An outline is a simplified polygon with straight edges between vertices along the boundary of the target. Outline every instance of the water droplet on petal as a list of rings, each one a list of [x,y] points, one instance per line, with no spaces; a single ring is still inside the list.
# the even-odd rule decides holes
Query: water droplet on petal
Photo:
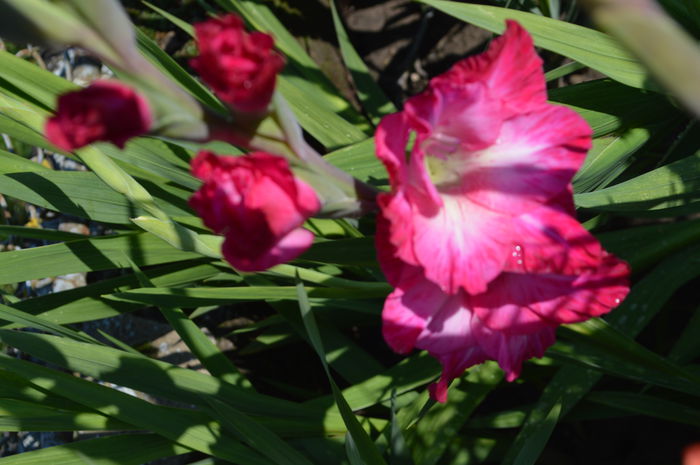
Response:
[[[524,262],[523,261],[523,247],[517,244],[513,246],[513,250],[511,254],[511,255],[518,266],[522,266]]]

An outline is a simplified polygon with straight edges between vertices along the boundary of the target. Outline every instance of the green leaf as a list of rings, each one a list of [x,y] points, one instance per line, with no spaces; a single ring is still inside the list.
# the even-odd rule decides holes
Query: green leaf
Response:
[[[598,234],[597,237],[605,249],[628,261],[634,273],[639,273],[671,254],[700,240],[700,219],[690,221],[681,221],[673,223],[663,223],[636,227]]]
[[[365,430],[361,426],[334,380],[329,369],[318,328],[309,303],[307,294],[302,283],[297,282],[297,295],[302,319],[312,346],[319,357],[332,389],[334,399],[358,453],[366,465],[386,465],[386,463]]]
[[[549,71],[545,73],[545,78],[546,82],[552,81],[567,75],[586,67],[582,64],[575,61],[572,61]]]
[[[391,401],[391,417],[389,437],[390,451],[390,463],[393,465],[416,465],[411,456],[411,452],[408,446],[402,430],[401,423],[397,414],[396,397],[395,393],[393,391]]]
[[[586,322],[563,326],[561,333],[567,335],[571,342],[561,340],[548,350],[548,354],[554,358],[560,358],[582,364],[587,367],[601,370],[614,376],[620,376],[651,384],[694,394],[700,396],[700,377],[696,377],[692,372],[679,367],[647,349],[599,319],[593,319]]]
[[[212,416],[218,419],[224,426],[229,428],[242,438],[244,442],[254,449],[259,451],[277,465],[313,465],[308,459],[270,430],[231,406],[212,398],[206,398],[212,409]]]
[[[42,330],[52,334],[67,337],[74,340],[88,343],[99,344],[99,342],[86,334],[78,332],[46,320],[40,317],[29,314],[8,306],[0,304],[0,319],[2,319],[20,326]]]
[[[12,307],[34,315],[40,315],[44,320],[59,324],[65,324],[88,321],[115,316],[142,308],[144,305],[109,301],[99,296],[118,290],[123,290],[139,286],[138,281],[132,273],[115,278],[106,279],[86,286],[24,300],[14,303]],[[192,284],[219,274],[220,270],[199,260],[152,267],[143,272],[157,285],[174,286]],[[6,328],[17,327],[16,325],[7,325]]]
[[[540,428],[534,435],[530,436],[524,446],[519,450],[512,463],[515,465],[533,465],[536,463],[541,451],[548,441],[560,417],[562,409],[562,403],[558,400],[540,422]]]
[[[6,225],[0,225],[0,234],[12,235],[20,237],[57,242],[62,241],[81,240],[86,237],[82,234],[66,232],[57,230],[44,229],[29,227]]]
[[[144,0],[141,2],[146,6],[159,14],[171,22],[186,33],[193,38],[195,38],[194,27],[185,21],[150,3]]]
[[[230,301],[276,299],[295,300],[295,287],[287,286],[268,287],[264,286],[250,286],[248,287],[223,287],[209,288],[205,287],[191,288],[141,288],[113,294],[110,298],[122,301],[147,303],[153,305],[159,305],[193,307],[230,303]],[[309,297],[344,299],[368,299],[387,296],[391,289],[389,285],[370,290],[365,290],[361,293],[354,289],[334,288],[308,288]]]
[[[194,252],[204,256],[215,258],[222,258],[221,251],[221,245],[224,237],[212,235],[199,234],[173,221],[159,219],[148,216],[140,216],[132,219],[132,222],[141,228],[165,241],[169,244],[178,249],[187,252]]]
[[[343,390],[343,395],[353,410],[357,410],[369,407],[390,400],[392,389],[399,395],[435,380],[441,374],[441,367],[435,359],[426,353],[422,352],[407,358],[383,373],[375,376],[361,383],[358,383]],[[332,396],[325,396],[306,402],[305,405],[318,407],[331,405],[333,401]]]
[[[31,111],[15,109],[11,111],[2,103],[2,96],[0,93],[0,131],[13,139],[35,147],[51,150],[55,150],[42,135],[36,132],[32,127],[44,121],[44,117]]]
[[[101,180],[114,191],[124,196],[131,203],[157,217],[166,219],[167,215],[155,204],[155,201],[149,192],[130,175],[121,168],[109,157],[97,148],[93,146],[87,146],[77,151],[82,162]]]
[[[594,1],[587,2],[588,12],[595,23],[615,37],[629,52],[635,56],[648,72],[655,79],[697,117],[700,113],[700,65],[700,49],[695,38],[690,35],[653,2],[635,4],[620,0],[602,3]]]
[[[351,465],[365,465],[365,463],[358,448],[353,439],[351,434],[348,432],[345,436],[345,446],[347,458],[350,464]]]
[[[114,269],[129,266],[123,258],[128,257],[140,266],[146,266],[197,258],[201,258],[201,255],[175,249],[160,239],[149,234],[140,234],[136,233],[116,236],[78,240],[64,243],[0,253],[0,284],[21,282],[26,280],[63,275],[63,274]]]
[[[388,185],[388,177],[384,166],[375,155],[374,139],[368,139],[363,141],[330,153],[324,157],[328,162],[346,171],[354,177],[374,185]]]
[[[261,457],[229,436],[223,436],[219,425],[199,412],[188,410],[159,406],[110,388],[28,362],[0,354],[0,366],[13,371],[40,387],[78,402],[95,410],[141,429],[153,431],[164,437],[190,448],[231,461],[262,465],[267,464]],[[13,331],[1,330],[1,339],[6,342],[16,336],[25,336],[31,333],[21,334]],[[94,350],[90,350],[93,346],[85,343],[86,348],[82,352],[81,357],[89,358]],[[50,336],[44,336],[61,341],[61,339]],[[44,346],[50,350],[51,344]],[[125,356],[124,352],[117,351]]]
[[[133,426],[116,420],[107,416],[85,410],[78,412],[71,410],[58,408],[39,403],[3,398],[0,401],[0,428],[4,431],[60,431],[83,430],[95,431],[106,430],[134,430]]]
[[[2,91],[45,110],[52,111],[56,104],[56,96],[71,91],[79,89],[77,85],[61,78],[48,71],[5,51],[0,51],[0,87]]]
[[[700,354],[700,307],[695,311],[684,329],[676,340],[669,354],[669,358],[675,362],[681,364],[689,363]]]
[[[586,400],[610,407],[627,411],[637,414],[649,416],[660,419],[700,427],[700,410],[692,408],[685,404],[671,401],[658,397],[647,395],[627,392],[605,391],[597,391],[586,396]]]
[[[139,137],[130,140],[122,151],[112,144],[99,144],[100,150],[123,165],[129,164],[124,168],[134,176],[149,179],[160,178],[165,182],[173,182],[192,191],[196,190],[201,186],[201,182],[189,173],[189,162],[193,155],[190,151],[174,143],[146,137]],[[138,169],[140,173],[133,170]]]
[[[417,421],[408,438],[416,465],[435,465],[447,449],[451,441],[458,433],[471,414],[481,403],[485,398],[501,381],[503,377],[503,373],[496,363],[489,363],[468,369],[467,376],[450,386],[448,403],[436,403]]]
[[[682,285],[700,275],[700,246],[694,246],[667,258],[643,279],[636,284],[626,299],[607,319],[609,323],[630,337],[636,337],[674,293]],[[512,464],[521,451],[528,446],[530,438],[551,435],[550,425],[545,421],[550,412],[556,407],[561,409],[560,417],[566,415],[602,377],[598,371],[571,365],[561,368],[545,388],[541,397],[531,411],[507,454],[503,464]],[[530,446],[528,456],[538,456],[544,448],[544,442],[535,450]]]
[[[0,149],[0,173],[29,172],[46,173],[51,171],[50,169],[40,164],[18,155]]]
[[[600,137],[622,129],[637,127],[658,123],[660,114],[664,115],[665,120],[679,114],[678,110],[672,106],[664,95],[646,92],[606,79],[596,80],[549,90],[548,94],[551,101],[567,105],[581,115],[589,124],[593,130],[594,137]]]
[[[355,86],[360,100],[365,110],[371,117],[374,124],[378,124],[380,117],[386,114],[391,113],[396,111],[396,109],[369,73],[369,69],[355,49],[350,40],[339,15],[334,0],[331,0],[330,5],[336,34],[345,65],[349,70],[352,75]]]
[[[35,205],[62,213],[114,224],[129,224],[131,218],[147,213],[143,209],[131,202],[124,196],[112,190],[92,172],[53,171],[41,172],[17,172],[0,175],[0,192]],[[161,200],[155,203],[171,216],[190,216],[191,212],[171,201]]]
[[[250,382],[240,373],[236,367],[201,330],[180,308],[159,306],[160,311],[182,340],[205,368],[213,375],[231,384],[247,388],[252,388]],[[143,286],[153,287],[153,283],[149,279],[134,263],[129,261],[134,273]]]
[[[138,355],[104,346],[100,347],[42,334],[0,330],[0,340],[50,363],[106,381],[184,403],[207,406],[204,397],[213,396],[248,414],[272,417],[279,420],[289,421],[302,419],[318,432],[322,431],[324,422],[333,431],[337,431],[337,419],[325,413],[323,409],[304,406],[288,401],[260,394],[225,383],[211,376]],[[0,357],[0,366],[15,366],[4,358]],[[132,424],[139,424],[129,420],[122,420]],[[298,422],[293,426],[298,429]]]
[[[614,212],[635,212],[639,213],[648,211],[665,210],[677,207],[683,207],[682,211],[697,211],[698,207],[695,203],[700,199],[700,151],[691,156],[643,174],[632,179],[598,191],[579,194],[575,196],[576,204],[581,207]],[[673,212],[679,212],[681,208],[677,208]]]
[[[366,139],[367,135],[362,131],[342,117],[320,104],[321,100],[317,94],[319,90],[314,88],[309,89],[308,81],[294,78],[285,74],[278,76],[277,88],[289,104],[300,125],[325,147],[331,150],[359,142]]]
[[[634,128],[619,134],[595,139],[583,165],[573,179],[574,190],[579,193],[590,191],[604,187],[615,179],[629,164],[628,160],[635,152],[649,140],[651,134],[647,128]]]
[[[386,289],[386,284],[381,282],[371,281],[357,281],[338,277],[310,269],[303,268],[286,264],[281,264],[258,274],[267,276],[295,278],[297,274],[302,281],[334,288],[343,288],[374,291],[382,289]]]
[[[52,114],[36,103],[31,103],[26,100],[21,100],[6,94],[11,91],[16,91],[16,89],[4,86],[0,77],[0,131],[17,140],[36,147],[63,154],[72,157],[72,155],[55,147],[46,140],[43,133],[46,119]],[[33,171],[31,168],[27,171]]]
[[[122,434],[113,436],[78,441],[1,458],[0,464],[5,465],[73,465],[77,464],[94,465],[138,465],[162,458],[186,453],[191,450],[152,434]]]
[[[505,29],[505,19],[515,19],[532,35],[535,45],[562,55],[598,71],[624,84],[634,87],[659,91],[658,87],[650,82],[648,72],[627,51],[608,35],[588,28],[530,13],[490,6],[467,4],[442,0],[417,0],[462,20],[496,33],[502,33]]]
[[[331,367],[341,376],[350,383],[357,383],[384,371],[384,367],[354,341],[339,330],[337,312],[330,308],[329,318],[320,319],[317,323],[320,329],[321,341],[326,350],[326,359]],[[294,335],[287,326],[291,327],[297,334],[308,341],[308,335],[298,312],[298,305],[291,302],[272,301],[268,302],[284,319],[288,325],[284,325],[283,334],[277,331],[270,335],[273,339],[272,343],[267,345],[294,340]],[[323,309],[322,303],[321,306],[315,306],[315,311]],[[355,319],[352,324],[360,324]],[[261,341],[259,336],[256,342]],[[274,287],[274,282],[269,284]],[[378,319],[378,313],[374,314]]]
[[[136,39],[139,50],[157,69],[167,76],[171,78],[192,95],[201,103],[219,113],[227,114],[228,110],[214,95],[210,90],[196,79],[183,68],[142,31],[136,28]]]
[[[344,447],[344,440],[341,435],[340,437],[332,437],[324,438],[320,437],[314,438],[305,438],[294,440],[294,444],[301,448],[303,448],[316,464],[350,465],[346,458]]]
[[[54,391],[44,389],[32,383],[15,372],[0,368],[0,397],[26,402],[31,404],[54,409],[57,411],[71,411],[75,413],[96,413],[96,411],[70,399],[61,396]],[[113,419],[109,421],[117,421]]]
[[[520,427],[526,418],[529,408],[518,408],[474,417],[468,422],[467,426],[471,429],[479,430],[488,428],[492,429],[511,428]]]

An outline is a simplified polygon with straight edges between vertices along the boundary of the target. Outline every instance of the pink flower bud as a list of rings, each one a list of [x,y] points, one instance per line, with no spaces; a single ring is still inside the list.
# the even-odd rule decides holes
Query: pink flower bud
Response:
[[[153,121],[148,102],[131,88],[117,81],[97,81],[86,88],[59,96],[56,114],[47,121],[45,128],[46,137],[52,144],[66,151],[71,151],[97,141],[108,141],[123,149],[127,139],[147,133]]]
[[[195,28],[200,54],[189,63],[221,99],[239,112],[261,113],[265,111],[271,99],[274,89],[277,75],[284,65],[284,59],[273,50],[274,41],[270,35],[258,32],[248,33],[245,29],[241,18],[233,14],[196,24]]]
[[[255,152],[243,157],[218,156],[211,152],[201,151],[192,163],[192,173],[204,181],[203,186],[190,198],[190,204],[202,218],[205,225],[217,233],[225,235],[222,251],[225,258],[235,268],[242,271],[260,271],[296,258],[312,244],[314,236],[311,232],[301,227],[305,220],[320,209],[320,203],[313,189],[308,185],[294,176],[286,159],[263,152]]]

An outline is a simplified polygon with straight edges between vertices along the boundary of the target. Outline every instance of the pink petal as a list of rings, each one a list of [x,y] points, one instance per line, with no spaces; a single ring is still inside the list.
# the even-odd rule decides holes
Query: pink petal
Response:
[[[422,276],[422,270],[416,266],[417,262],[413,254],[411,245],[405,246],[412,236],[410,232],[410,224],[407,224],[405,228],[394,230],[393,238],[396,242],[404,246],[404,253],[408,255],[399,257],[396,246],[390,241],[392,240],[390,223],[381,212],[377,215],[376,222],[376,227],[375,244],[377,252],[377,257],[381,268],[389,283],[395,286],[412,279],[416,276]],[[378,196],[378,203],[382,205],[393,200],[390,196],[384,195]],[[409,205],[407,203],[403,203],[404,207]]]
[[[603,253],[600,243],[569,213],[568,208],[555,203],[540,207],[513,220],[514,231],[513,236],[515,240],[504,271],[527,273],[555,273],[575,274],[584,268],[598,266]]]
[[[458,87],[470,82],[485,82],[493,99],[502,101],[510,114],[526,113],[546,102],[546,87],[542,67],[542,61],[535,52],[532,39],[527,31],[515,21],[507,20],[505,33],[500,37],[492,41],[487,51],[457,63],[451,70],[433,79],[431,85],[445,82]]]
[[[391,184],[396,191],[401,187],[401,183],[405,175],[402,171],[405,169],[406,159],[405,149],[409,139],[409,133],[410,127],[405,120],[404,113],[395,113],[386,116],[382,119],[375,132],[376,155],[383,162],[387,169],[390,179]]]
[[[395,352],[403,354],[410,352],[415,346],[417,340],[422,331],[425,326],[425,320],[412,311],[403,304],[404,293],[401,289],[397,289],[387,297],[384,305],[382,315],[382,333],[384,338],[387,343]]]
[[[299,227],[320,208],[320,203],[313,189],[295,176],[284,158],[258,151],[242,157],[219,157],[210,152],[201,151],[191,165],[193,174],[205,182],[190,200],[190,204],[203,219],[204,224],[216,232],[226,236],[222,249],[224,256],[234,267],[243,271],[259,271],[295,258],[310,246],[313,241],[313,234]]]
[[[419,133],[430,137],[421,146],[428,155],[445,157],[457,150],[466,151],[478,150],[489,146],[495,142],[499,134],[504,118],[501,101],[491,98],[484,84],[477,82],[456,86],[441,83],[431,86],[428,91],[407,101],[404,110],[407,117]]]
[[[495,211],[515,215],[532,209],[565,191],[573,176],[582,164],[591,142],[591,129],[580,116],[570,109],[546,105],[534,112],[517,116],[505,122],[501,129],[497,143],[480,151],[467,155],[464,166],[463,190],[470,200]]]
[[[511,380],[517,377],[523,361],[534,356],[542,356],[547,347],[554,342],[554,325],[539,318],[539,328],[529,334],[513,334],[508,331],[492,330],[479,319],[471,308],[471,297],[462,291],[454,295],[446,294],[431,282],[414,275],[411,279],[399,286],[386,301],[383,313],[383,333],[390,346],[399,353],[407,353],[414,347],[426,350],[443,364],[443,372],[439,381],[431,387],[431,395],[441,402],[445,400],[447,386],[451,380],[461,375],[465,369],[489,359],[496,360]]]
[[[394,215],[398,212],[387,209],[384,213],[392,223],[392,233],[407,223],[411,222],[413,252],[418,262],[423,267],[426,277],[440,286],[445,292],[454,293],[461,287],[470,293],[477,293],[485,290],[489,282],[500,273],[507,260],[512,240],[512,225],[510,219],[494,213],[457,196],[443,196],[443,207],[431,216],[424,216],[421,212],[414,209],[410,217]],[[403,256],[399,247],[399,257]]]
[[[146,99],[130,87],[117,81],[105,80],[98,80],[86,88],[66,93],[59,96],[55,115],[47,120],[45,127],[46,138],[53,144],[66,151],[71,151],[98,141],[108,141],[122,149],[129,139],[148,132],[153,123],[153,115]]]
[[[519,375],[524,361],[533,357],[542,357],[547,348],[555,342],[555,328],[543,325],[540,331],[529,334],[511,334],[504,332],[492,330],[483,324],[477,317],[472,320],[472,328],[475,336],[481,348],[487,355],[489,359],[496,360],[501,368],[506,372],[506,379],[513,382]]]
[[[222,100],[239,112],[261,113],[266,111],[274,91],[277,75],[284,66],[284,59],[273,49],[274,41],[270,35],[259,32],[248,33],[244,28],[243,21],[236,15],[231,14],[194,24],[200,54],[191,60],[190,64]]]
[[[475,312],[481,321],[492,330],[505,332],[511,334],[528,334],[538,331],[541,327],[582,321],[608,313],[625,298],[629,290],[629,267],[624,263],[609,254],[596,268],[580,270],[576,275],[504,273],[489,286],[488,292],[472,297]]]
[[[439,402],[443,403],[447,401],[447,389],[451,381],[461,376],[465,370],[473,366],[484,362],[489,359],[480,346],[476,345],[462,350],[448,353],[434,355],[443,366],[443,371],[439,380],[435,383],[429,386],[429,391],[432,398]]]
[[[383,335],[388,344],[398,353],[408,353],[415,347],[427,350],[443,364],[443,373],[439,381],[430,387],[432,397],[441,402],[446,402],[448,384],[453,379],[461,375],[465,369],[486,359],[485,355],[472,336],[470,324],[471,312],[465,305],[464,295],[460,294],[453,296],[444,293],[432,283],[422,278],[418,269],[414,267],[414,274],[387,298],[383,311]]]
[[[267,269],[279,264],[288,262],[296,258],[309,248],[313,242],[315,236],[311,232],[305,229],[300,228],[292,231],[288,234],[280,239],[280,241],[270,248],[256,255],[243,254],[235,236],[227,236],[222,246],[222,252],[227,261],[235,268],[241,271],[250,272],[258,271]]]

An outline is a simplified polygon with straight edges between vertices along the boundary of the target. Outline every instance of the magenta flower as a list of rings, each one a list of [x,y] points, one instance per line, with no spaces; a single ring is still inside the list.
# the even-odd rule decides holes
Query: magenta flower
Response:
[[[152,124],[152,116],[147,100],[126,85],[116,81],[96,81],[86,88],[61,95],[58,99],[56,114],[46,122],[45,133],[48,141],[65,151],[71,151],[97,141],[109,141],[122,148],[128,139],[147,133]]]
[[[203,186],[191,197],[190,204],[202,218],[205,225],[225,237],[222,249],[224,257],[235,268],[242,271],[260,271],[296,258],[312,244],[314,237],[313,233],[301,227],[305,220],[320,209],[320,203],[313,189],[308,185],[294,176],[285,158],[262,152],[256,152],[240,157],[219,156],[207,151],[201,151],[192,163],[192,174],[204,181]]]
[[[383,314],[385,339],[398,353],[417,348],[428,350],[445,367],[441,380],[431,391],[438,400],[445,401],[447,383],[470,366],[488,360],[497,360],[510,381],[518,377],[523,360],[540,355],[554,342],[554,330],[559,324],[580,321],[609,312],[628,292],[628,266],[602,250],[598,242],[575,220],[570,183],[591,144],[591,129],[573,110],[548,104],[541,62],[535,53],[530,35],[514,21],[508,21],[507,30],[484,54],[461,61],[448,72],[433,79],[425,92],[408,100],[403,111],[383,118],[376,135],[377,153],[389,172],[392,191],[379,197],[380,213],[377,241],[380,264],[395,290],[387,299]],[[416,136],[407,154],[411,134]]]
[[[195,24],[199,55],[190,61],[191,65],[204,80],[222,100],[238,111],[256,113],[265,112],[273,94],[277,75],[284,66],[284,58],[273,50],[274,40],[270,35],[259,32],[248,33],[245,29],[242,19],[232,14]]]

